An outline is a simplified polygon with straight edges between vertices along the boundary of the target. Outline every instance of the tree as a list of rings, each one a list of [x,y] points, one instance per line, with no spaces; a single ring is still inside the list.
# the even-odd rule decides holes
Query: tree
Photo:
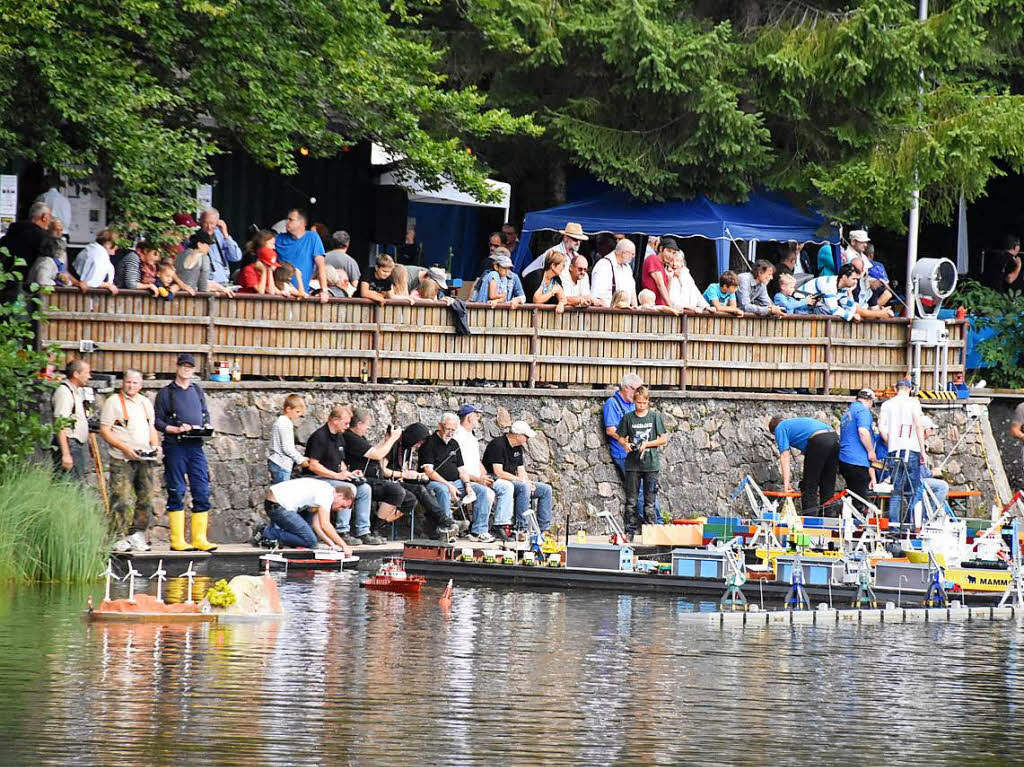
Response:
[[[392,20],[410,18],[398,2],[393,10],[374,0],[141,0],[41,3],[13,0],[0,7],[0,162],[20,156],[66,170],[81,166],[98,169],[115,214],[144,227],[168,222],[170,214],[191,204],[196,183],[209,173],[207,161],[228,140],[240,144],[259,161],[287,173],[295,172],[294,150],[307,146],[313,156],[328,156],[354,141],[373,140],[406,157],[400,167],[434,187],[446,176],[463,189],[485,198],[493,194],[484,184],[487,168],[464,148],[467,139],[534,131],[529,119],[484,107],[484,97],[474,88],[446,88],[437,64],[442,52],[402,35]]]
[[[702,193],[725,202],[745,198],[758,184],[789,191],[839,219],[903,229],[912,189],[920,185],[925,218],[947,219],[962,191],[969,201],[982,194],[990,177],[1024,167],[1024,100],[1017,92],[1023,10],[1019,3],[992,4],[985,0],[945,0],[922,25],[912,0],[869,0],[848,4],[778,0],[720,2],[672,0],[463,0],[443,3],[433,14],[427,2],[417,33],[446,47],[453,84],[479,83],[493,105],[535,116],[547,128],[544,151],[522,155],[522,141],[498,139],[480,146],[480,153],[511,176],[538,175],[528,164],[570,162],[643,199],[683,198]]]

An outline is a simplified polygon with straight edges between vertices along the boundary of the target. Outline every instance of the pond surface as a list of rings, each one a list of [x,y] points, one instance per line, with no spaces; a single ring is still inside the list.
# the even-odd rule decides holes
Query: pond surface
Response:
[[[281,592],[291,618],[282,624],[183,627],[84,623],[81,614],[88,592],[101,597],[101,588],[4,588],[0,601],[0,764],[542,764],[832,764],[1005,764],[1022,760],[1024,631],[1016,622],[720,629],[686,616],[695,606],[677,597],[459,587],[447,612],[438,605],[439,588],[429,585],[419,599],[361,590],[355,574],[321,573],[281,578]],[[174,582],[171,593],[181,599],[183,585]]]

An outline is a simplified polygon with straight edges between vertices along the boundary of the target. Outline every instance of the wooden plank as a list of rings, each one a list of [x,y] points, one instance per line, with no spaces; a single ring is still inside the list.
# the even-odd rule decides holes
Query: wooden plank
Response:
[[[55,311],[48,314],[46,319],[50,322],[59,320],[122,323],[172,325],[206,325],[208,321],[207,316],[179,316],[123,314],[119,313],[111,314],[96,312]]]
[[[789,345],[806,346],[826,345],[826,339],[813,337],[805,338],[799,338],[780,336],[763,337],[754,335],[696,334],[690,333],[688,340],[692,342],[733,343],[751,345],[766,345],[785,346]]]

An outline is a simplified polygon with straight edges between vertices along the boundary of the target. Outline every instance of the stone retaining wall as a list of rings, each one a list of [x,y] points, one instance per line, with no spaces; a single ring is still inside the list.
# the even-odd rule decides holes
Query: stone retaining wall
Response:
[[[313,385],[305,390],[293,384],[204,384],[217,435],[206,443],[213,484],[211,534],[214,541],[237,542],[248,540],[254,526],[262,523],[262,499],[269,480],[266,465],[268,434],[285,396],[293,390],[305,396],[309,410],[298,429],[302,441],[323,421],[332,404],[345,402],[372,409],[376,421],[369,434],[375,441],[390,422],[405,426],[419,419],[433,428],[441,413],[468,402],[483,410],[482,437],[485,443],[500,432],[495,419],[499,408],[505,408],[512,419],[526,419],[540,434],[528,444],[528,470],[554,487],[556,524],[562,524],[569,513],[573,530],[580,524],[598,531],[597,513],[604,510],[621,511],[624,496],[615,469],[608,457],[601,422],[601,407],[610,391],[549,392],[496,389],[433,390],[427,387],[361,386],[349,384]],[[848,399],[831,397],[655,392],[654,407],[661,411],[671,436],[663,457],[661,505],[672,517],[724,513],[730,508],[729,494],[747,472],[767,489],[780,485],[776,451],[765,426],[774,413],[809,416],[837,424]],[[991,500],[994,477],[1003,474],[999,455],[987,455],[981,428],[973,428],[946,468],[953,487],[980,489],[984,495],[984,514]],[[968,421],[964,408],[928,410],[940,427],[941,438],[933,438],[928,447],[932,455],[941,456],[955,443]],[[162,494],[151,534],[156,541],[167,539]]]

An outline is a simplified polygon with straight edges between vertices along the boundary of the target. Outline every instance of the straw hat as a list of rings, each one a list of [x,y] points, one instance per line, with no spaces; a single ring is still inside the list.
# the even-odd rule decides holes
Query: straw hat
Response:
[[[585,241],[589,239],[583,232],[581,224],[574,222],[567,222],[565,229],[558,231],[563,235],[571,237],[576,240]]]

